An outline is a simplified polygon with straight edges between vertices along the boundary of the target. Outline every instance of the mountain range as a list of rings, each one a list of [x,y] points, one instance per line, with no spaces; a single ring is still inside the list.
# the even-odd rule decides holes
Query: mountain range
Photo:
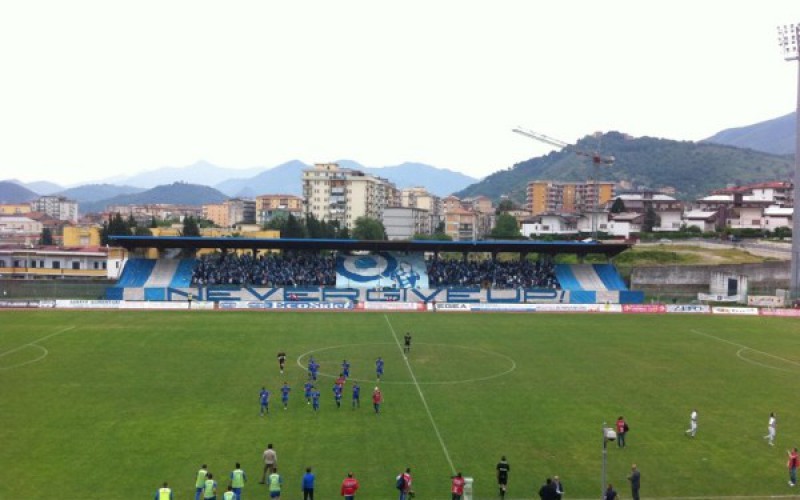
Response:
[[[690,199],[727,185],[790,178],[793,166],[791,155],[796,135],[796,113],[744,127],[727,129],[699,142],[677,141],[648,137],[634,138],[620,132],[609,132],[600,137],[588,136],[561,150],[523,161],[480,180],[454,171],[418,163],[407,163],[385,167],[367,167],[351,160],[336,161],[342,167],[355,169],[390,180],[401,188],[421,185],[440,197],[453,193],[461,197],[483,195],[496,199],[506,195],[520,202],[525,200],[525,186],[529,180],[582,181],[595,177],[600,180],[628,181],[638,188],[674,188],[680,198]],[[147,203],[184,203],[193,205],[218,202],[227,197],[252,197],[264,193],[302,195],[301,171],[311,166],[295,159],[272,168],[254,167],[243,169],[225,168],[203,161],[182,167],[167,167],[66,189],[51,182],[22,183],[17,180],[0,181],[0,203],[23,203],[47,194],[63,195],[80,202],[80,212],[100,211],[110,204]],[[615,165],[595,171],[581,153],[594,152],[599,149],[600,154],[616,156]],[[205,185],[196,184],[200,179]]]

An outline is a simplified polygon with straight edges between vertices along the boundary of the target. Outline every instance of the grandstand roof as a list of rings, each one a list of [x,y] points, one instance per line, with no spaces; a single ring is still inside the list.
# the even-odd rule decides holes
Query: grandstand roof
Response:
[[[632,245],[625,243],[612,243],[573,241],[499,240],[479,241],[398,240],[382,241],[343,239],[241,238],[219,237],[163,237],[141,236],[108,236],[111,243],[129,250],[144,248],[166,249],[170,248],[193,249],[207,248],[226,249],[274,249],[285,250],[394,251],[417,252],[463,252],[512,253],[573,254],[581,255],[600,254],[610,258],[628,249]]]

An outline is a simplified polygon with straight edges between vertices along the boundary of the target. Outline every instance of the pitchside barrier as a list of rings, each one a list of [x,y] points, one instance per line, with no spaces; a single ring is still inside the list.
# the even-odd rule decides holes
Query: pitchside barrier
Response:
[[[0,300],[0,309],[31,309],[101,309],[114,310],[119,309],[138,310],[275,310],[406,311],[424,311],[436,313],[461,312],[593,313],[628,314],[705,314],[721,315],[800,317],[800,309],[786,309],[747,307],[713,306],[694,304],[617,304],[513,303],[397,302],[378,302],[370,303],[346,301],[311,302],[285,301],[198,301],[164,302],[115,300]]]
[[[511,304],[530,303],[607,304],[638,304],[644,302],[644,293],[639,291],[595,291],[528,288],[506,289],[488,289],[476,287],[406,288],[378,288],[374,289],[317,287],[263,288],[220,285],[216,286],[189,288],[155,287],[135,288],[109,287],[105,299],[112,300],[182,301],[188,300],[217,302],[238,301],[275,301],[320,302],[350,301],[358,303],[387,302],[435,303],[507,303]]]

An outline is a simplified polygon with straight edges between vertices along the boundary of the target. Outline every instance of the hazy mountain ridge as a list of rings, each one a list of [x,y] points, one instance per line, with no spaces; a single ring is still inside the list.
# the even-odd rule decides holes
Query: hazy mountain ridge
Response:
[[[0,203],[16,204],[29,202],[39,198],[39,194],[21,184],[16,181],[6,180],[4,181],[0,181]]]
[[[794,155],[797,135],[797,113],[792,113],[773,119],[746,126],[726,129],[700,142],[720,144],[749,149],[779,155]]]
[[[80,213],[100,212],[105,211],[107,206],[112,205],[147,204],[161,203],[168,204],[200,206],[206,204],[220,203],[228,198],[228,197],[216,189],[202,185],[177,182],[171,184],[159,186],[154,188],[136,193],[118,195],[114,197],[80,205]]]

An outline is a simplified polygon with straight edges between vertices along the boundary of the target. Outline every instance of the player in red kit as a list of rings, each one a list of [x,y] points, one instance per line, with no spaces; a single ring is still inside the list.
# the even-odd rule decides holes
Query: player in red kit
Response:
[[[351,471],[343,481],[341,487],[341,494],[345,500],[354,500],[355,494],[358,490],[359,486],[358,480],[353,477],[353,473]]]
[[[380,389],[376,386],[373,392],[372,398],[375,414],[379,414],[380,410],[380,406],[383,400],[382,395]]]
[[[626,445],[625,438],[628,431],[628,425],[623,416],[620,416],[616,422],[617,441],[618,447],[625,447]]]
[[[461,500],[463,493],[465,481],[463,477],[461,471],[457,475],[452,477],[451,494],[452,492],[452,500]]]

